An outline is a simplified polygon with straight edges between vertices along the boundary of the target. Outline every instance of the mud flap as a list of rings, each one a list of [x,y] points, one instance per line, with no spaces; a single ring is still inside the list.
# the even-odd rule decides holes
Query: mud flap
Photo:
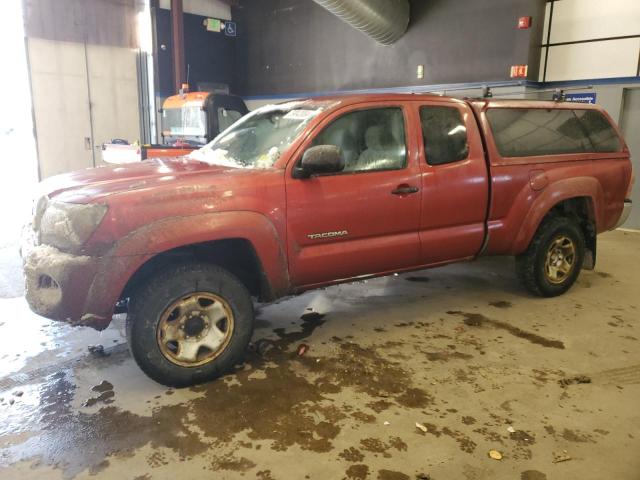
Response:
[[[594,270],[596,264],[597,242],[597,236],[594,234],[590,234],[585,240],[586,246],[584,258],[582,268],[586,270]]]

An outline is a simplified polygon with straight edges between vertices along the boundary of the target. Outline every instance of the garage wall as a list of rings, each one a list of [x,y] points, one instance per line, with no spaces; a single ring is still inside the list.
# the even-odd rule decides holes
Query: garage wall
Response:
[[[595,91],[598,105],[603,106],[617,122],[621,123],[623,111],[623,95],[626,89],[636,87],[640,82],[640,2],[636,0],[610,0],[606,2],[599,0],[549,0],[546,5],[544,33],[539,79],[545,87],[576,88],[584,87],[585,91]]]
[[[546,6],[543,45],[539,78],[545,87],[571,88],[586,92],[595,92],[597,103],[608,111],[621,127],[630,150],[635,172],[640,168],[640,54],[640,2],[636,0],[549,0]],[[635,215],[624,225],[629,228],[640,228],[639,216]],[[632,196],[635,203],[640,203],[640,189],[637,184]]]
[[[144,0],[23,0],[25,31],[27,37],[51,40],[116,46],[137,47],[136,14],[143,9]]]
[[[210,83],[227,84],[232,92],[235,88],[236,38],[226,36],[224,33],[207,31],[203,23],[207,17],[220,18],[230,16],[230,11],[228,6],[225,12],[213,9],[208,13],[220,13],[220,16],[184,13],[184,33],[185,65],[189,65],[189,83],[195,90],[199,84]],[[157,94],[159,103],[168,96],[176,94],[173,79],[173,55],[170,10],[159,7],[156,11],[156,48],[158,75],[158,83]]]
[[[636,0],[555,0],[547,2],[545,17],[543,63],[539,77],[540,81],[553,81],[629,77],[640,76],[640,2]]]
[[[183,0],[183,12],[206,17],[230,20],[231,18],[231,9],[228,3],[218,0]],[[170,9],[171,0],[159,0],[159,7],[168,10]]]
[[[39,166],[40,178],[101,164],[101,144],[114,138],[124,138],[132,141],[140,139],[140,131],[137,57],[139,52],[137,31],[138,15],[144,8],[143,0],[24,0],[23,4]]]
[[[407,34],[392,46],[382,46],[343,22],[310,0],[244,0],[233,11],[240,37],[239,56],[243,61],[238,70],[238,84],[242,93],[248,97],[268,95],[284,96],[302,92],[328,92],[341,90],[509,80],[510,66],[528,64],[530,79],[537,79],[545,0],[445,0],[411,0],[411,21]],[[519,16],[533,16],[533,29],[516,30]],[[421,63],[425,68],[424,79],[417,79],[416,70]]]
[[[634,172],[640,172],[640,87],[625,89],[623,93],[623,105],[621,119],[620,123],[630,150],[633,164]],[[640,203],[640,180],[638,180],[638,173],[636,173],[636,182],[632,191],[632,200],[635,207],[632,211],[629,218],[623,227],[640,230]]]

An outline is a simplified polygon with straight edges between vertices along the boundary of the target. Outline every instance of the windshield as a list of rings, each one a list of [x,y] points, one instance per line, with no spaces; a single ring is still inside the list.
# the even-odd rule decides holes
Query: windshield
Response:
[[[164,108],[162,111],[162,128],[164,136],[171,136],[206,137],[206,114],[199,105],[197,106],[184,106],[180,108]]]
[[[322,105],[308,102],[290,102],[285,104],[266,106],[256,110],[234,124],[206,146],[192,153],[193,158],[212,164],[223,165],[241,168],[271,168],[281,155],[293,142],[309,121],[323,110]]]

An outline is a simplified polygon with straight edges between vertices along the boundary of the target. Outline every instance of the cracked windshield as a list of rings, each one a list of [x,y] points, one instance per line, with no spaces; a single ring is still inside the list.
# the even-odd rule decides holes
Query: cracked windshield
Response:
[[[258,169],[271,168],[304,128],[308,122],[322,111],[321,106],[296,102],[287,104],[266,106],[249,115],[213,140],[210,144],[191,154],[192,158],[212,164],[243,168],[254,168]]]

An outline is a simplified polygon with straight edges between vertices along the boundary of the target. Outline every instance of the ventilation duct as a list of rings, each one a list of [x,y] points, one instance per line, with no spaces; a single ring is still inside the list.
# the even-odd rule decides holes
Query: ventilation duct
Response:
[[[353,27],[361,31],[383,45],[391,45],[396,41],[406,32],[409,21],[409,0],[313,0],[339,18]]]

